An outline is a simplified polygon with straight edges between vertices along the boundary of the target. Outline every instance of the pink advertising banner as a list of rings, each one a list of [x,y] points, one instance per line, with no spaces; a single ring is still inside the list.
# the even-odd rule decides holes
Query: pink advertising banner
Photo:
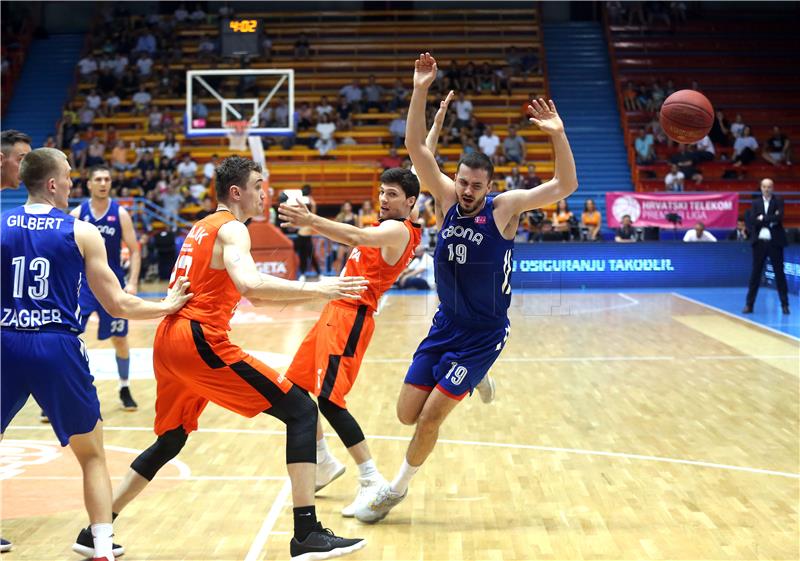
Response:
[[[677,228],[690,229],[698,222],[703,222],[707,228],[735,228],[738,214],[738,193],[657,193],[607,192],[606,196],[607,222],[609,227],[619,227],[624,215],[630,215],[632,221],[635,226],[646,226],[669,227],[674,225],[665,217],[669,214],[679,215],[681,220]]]

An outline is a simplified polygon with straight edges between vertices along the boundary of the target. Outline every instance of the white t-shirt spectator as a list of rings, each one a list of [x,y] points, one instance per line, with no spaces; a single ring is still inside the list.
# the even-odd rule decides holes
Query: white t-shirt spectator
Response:
[[[176,216],[179,212],[183,204],[183,197],[181,194],[174,192],[166,192],[161,198],[161,203],[165,210],[169,213]]]
[[[197,172],[197,164],[192,160],[187,161],[182,161],[178,164],[177,169],[178,174],[183,177],[189,178],[195,176]]]
[[[457,116],[457,120],[466,122],[470,120],[472,115],[473,109],[473,105],[470,100],[465,99],[464,101],[455,101],[455,107]]]
[[[105,102],[108,108],[113,109],[115,109],[120,105],[121,101],[119,97],[115,94],[113,95],[108,97]]]
[[[135,105],[144,106],[148,105],[152,99],[151,95],[146,91],[138,91],[133,95],[132,99]]]
[[[495,134],[488,136],[485,134],[480,137],[479,142],[479,147],[482,153],[490,157],[494,156],[499,145],[500,145],[500,141],[499,137]]]
[[[200,201],[205,196],[207,189],[203,183],[199,182],[196,182],[189,186],[189,191],[191,195],[196,201]]]
[[[136,64],[139,70],[140,75],[145,76],[149,76],[151,72],[153,64],[153,60],[148,56],[144,56],[138,60]]]
[[[203,175],[208,179],[212,179],[214,178],[215,170],[215,165],[210,161],[204,165],[203,170]]]
[[[320,123],[316,125],[316,130],[319,135],[320,139],[326,141],[331,139],[336,129],[335,123],[330,122],[328,123]]]
[[[730,125],[730,130],[733,135],[733,136],[737,138],[741,136],[743,132],[745,127],[745,123],[738,123],[734,122],[734,123]]]
[[[333,107],[329,102],[324,105],[321,104],[316,107],[316,111],[318,118],[324,114],[329,116],[329,117],[333,115],[334,111]]]
[[[183,7],[182,6],[177,9],[176,9],[174,13],[174,17],[178,22],[182,22],[186,20],[189,16],[189,12]]]
[[[92,74],[98,70],[98,65],[95,59],[91,57],[85,57],[78,62],[79,69],[82,76],[86,76]]]
[[[173,143],[168,144],[163,141],[159,144],[159,151],[163,157],[170,159],[174,159],[180,150],[180,145],[177,141]]]
[[[113,72],[117,75],[122,75],[125,71],[129,63],[128,59],[125,55],[120,53],[114,60],[114,65]]]
[[[705,137],[698,142],[696,144],[697,151],[702,152],[708,152],[715,155],[715,148],[711,140],[707,134]]]
[[[734,146],[734,156],[739,156],[745,148],[749,148],[755,152],[758,148],[758,143],[753,136],[741,137],[741,136],[735,139]]]
[[[696,229],[691,229],[686,232],[683,238],[683,242],[715,242],[718,240],[711,233],[706,230],[704,230],[700,238],[697,237]]]
[[[163,116],[161,112],[156,109],[150,112],[149,117],[149,123],[150,127],[156,129],[160,127],[162,122]]]
[[[102,102],[101,97],[96,93],[94,94],[89,94],[86,98],[86,102],[90,109],[97,110],[101,106]]]
[[[666,190],[671,191],[678,191],[683,190],[683,186],[685,177],[682,171],[678,171],[675,173],[669,172],[665,177],[665,186]]]

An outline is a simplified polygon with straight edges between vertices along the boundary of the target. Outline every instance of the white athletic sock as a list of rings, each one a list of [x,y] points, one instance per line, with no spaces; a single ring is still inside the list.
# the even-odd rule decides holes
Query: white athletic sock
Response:
[[[420,466],[411,466],[405,458],[404,461],[397,475],[390,485],[392,492],[399,494],[405,493],[411,480],[418,470]]]
[[[371,479],[375,477],[380,475],[378,471],[375,463],[373,459],[370,459],[358,465],[359,473],[359,477],[362,479]]]
[[[119,381],[120,383],[119,387],[122,388],[129,387],[129,380],[125,380],[121,379]]]
[[[106,559],[113,561],[114,558],[112,550],[113,544],[113,525],[109,523],[107,524],[95,524],[91,525],[91,532],[93,537],[95,553],[94,558]]]
[[[316,444],[317,458],[317,463],[322,463],[327,460],[328,460],[330,455],[324,435]]]

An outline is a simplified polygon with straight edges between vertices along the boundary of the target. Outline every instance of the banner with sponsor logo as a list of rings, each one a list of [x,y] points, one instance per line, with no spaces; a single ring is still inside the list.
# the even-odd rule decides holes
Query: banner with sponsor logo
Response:
[[[706,228],[735,228],[738,215],[738,193],[662,193],[607,192],[606,197],[607,221],[609,227],[618,228],[624,215],[629,215],[634,225],[641,227],[652,226],[666,228],[672,228],[674,224],[667,219],[667,215],[674,214],[680,217],[679,228],[691,228],[698,222],[703,222]]]

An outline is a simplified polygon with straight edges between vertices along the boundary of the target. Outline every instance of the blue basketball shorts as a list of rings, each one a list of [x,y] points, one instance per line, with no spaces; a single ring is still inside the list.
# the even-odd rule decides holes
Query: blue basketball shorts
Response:
[[[405,377],[405,383],[424,389],[431,390],[437,388],[450,397],[458,400],[462,399],[475,388],[488,372],[501,353],[510,333],[510,323],[506,323],[505,327],[484,329],[467,328],[457,325],[442,312],[437,310],[428,334],[418,347]]]
[[[99,318],[98,339],[103,340],[113,337],[125,337],[128,333],[128,319],[115,318],[108,314],[88,287],[83,287],[79,295],[79,302],[81,317],[81,327],[85,331],[89,318],[93,312],[97,312]]]
[[[47,415],[62,446],[66,446],[71,436],[91,432],[101,418],[99,401],[90,371],[83,341],[74,334],[54,331],[22,332],[4,328],[0,334],[1,347],[0,364],[3,373],[0,379],[0,430],[4,433],[11,421],[32,395]]]

